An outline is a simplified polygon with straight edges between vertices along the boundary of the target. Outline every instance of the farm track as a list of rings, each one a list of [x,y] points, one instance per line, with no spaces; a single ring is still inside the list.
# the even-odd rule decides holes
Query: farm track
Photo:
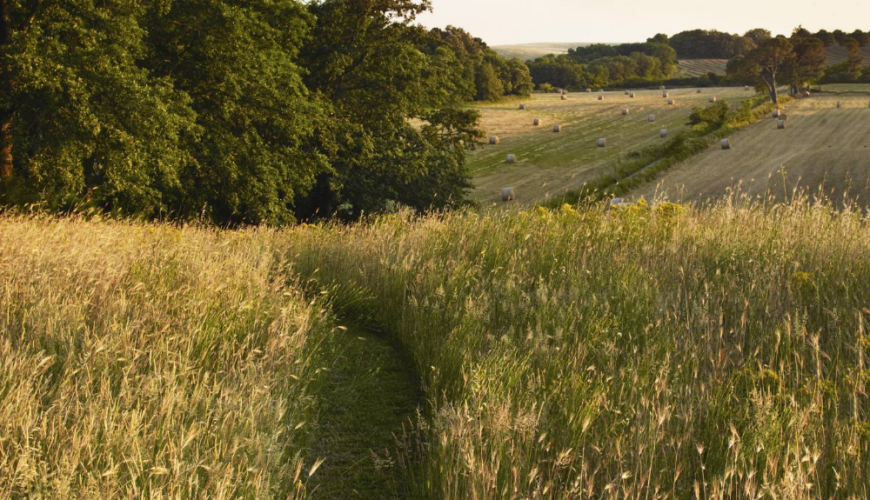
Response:
[[[324,458],[323,464],[312,477],[309,486],[310,498],[314,500],[392,500],[402,498],[400,471],[396,464],[396,439],[414,418],[422,396],[411,363],[387,341],[380,336],[361,328],[351,327],[344,333],[338,332],[328,347],[333,364],[327,368],[328,372],[324,386],[315,391],[321,400],[316,441],[312,447],[308,463]]]

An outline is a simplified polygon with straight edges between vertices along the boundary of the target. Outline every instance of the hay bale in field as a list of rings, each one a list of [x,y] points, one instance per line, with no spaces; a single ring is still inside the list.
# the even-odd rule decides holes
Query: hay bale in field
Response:
[[[492,145],[498,145],[500,142],[500,138],[497,136],[494,135],[489,138],[489,144]]]
[[[601,94],[598,97],[599,102],[604,100],[604,96],[605,95]]]
[[[660,90],[665,90],[666,88],[663,84],[661,87],[660,85]]]
[[[842,106],[841,102],[838,101],[837,103],[837,107],[839,110]]]
[[[568,96],[564,94],[561,95],[561,100],[565,101],[568,100]]]
[[[774,118],[778,118],[780,116],[781,112],[779,109],[775,109],[772,114],[773,119]]]
[[[746,85],[744,88],[744,90],[748,91],[750,90],[750,86]]]
[[[664,90],[662,94],[663,98],[668,98],[669,96],[669,92],[665,91]]]
[[[778,120],[777,124],[777,128],[780,129],[785,129],[785,120]]]
[[[621,112],[623,116],[627,116],[629,113],[629,109],[627,108],[623,108]]]
[[[628,95],[631,93],[627,90],[625,90],[624,93],[624,95]]]
[[[648,116],[648,121],[651,122],[655,122],[656,120],[655,115],[651,114],[649,115]]]
[[[786,114],[781,112],[778,118],[781,120],[787,120],[787,116]]]
[[[591,93],[592,91],[592,89],[591,88],[587,88],[586,91],[587,93]]]
[[[633,92],[632,91],[629,95],[630,98],[635,98],[635,93]]]
[[[508,154],[506,158],[506,162],[511,164],[516,163],[517,159],[516,155],[514,154]]]
[[[515,197],[514,191],[512,187],[507,187],[502,189],[502,200],[505,202],[512,201],[516,198]]]
[[[662,138],[666,138],[668,134],[668,130],[666,128],[662,128],[661,130],[660,128],[660,137]]]
[[[671,98],[672,99],[668,99],[668,105],[674,105],[676,104],[675,99]]]
[[[725,138],[727,139],[722,139],[721,144],[721,148],[724,150],[730,150],[731,148],[731,146],[730,139]]]
[[[535,118],[533,123],[535,127],[536,126],[539,126],[543,124],[543,120],[540,118]]]
[[[602,148],[606,147],[606,142],[607,144],[606,138],[599,138],[597,141],[597,146],[598,148]]]
[[[696,93],[699,94],[703,93],[702,92],[702,90],[701,89],[697,89]]]
[[[562,95],[567,95],[568,93],[569,92],[565,89],[562,89],[561,92]]]
[[[709,99],[709,102],[712,103],[716,103],[718,100],[719,99],[715,96],[711,96]]]
[[[525,103],[521,103],[519,106],[520,111],[521,110],[525,110],[526,109],[526,105]]]
[[[556,133],[562,132],[561,131],[562,127],[560,126],[562,125],[555,125],[553,128],[553,132]]]

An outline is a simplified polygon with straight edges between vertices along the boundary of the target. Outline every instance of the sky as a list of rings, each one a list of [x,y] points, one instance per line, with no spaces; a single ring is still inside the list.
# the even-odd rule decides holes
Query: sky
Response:
[[[870,0],[792,0],[786,1],[756,0],[734,0],[713,2],[700,0],[669,0],[658,2],[645,0],[432,0],[434,11],[419,18],[420,23],[430,28],[451,25],[463,28],[492,45],[544,42],[589,42],[612,43],[643,41],[659,32],[671,35],[687,29],[712,29],[741,34],[750,29],[758,27],[769,29],[775,34],[790,34],[794,27],[801,25],[814,32],[820,29],[852,31],[856,29],[870,30]]]

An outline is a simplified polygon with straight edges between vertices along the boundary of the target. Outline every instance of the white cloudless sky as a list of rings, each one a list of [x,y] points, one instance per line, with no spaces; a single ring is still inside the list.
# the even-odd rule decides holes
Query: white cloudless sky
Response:
[[[820,29],[852,31],[856,29],[870,30],[870,0],[830,0],[826,2],[815,0],[733,0],[716,2],[697,0],[474,0],[432,0],[434,12],[418,18],[420,23],[428,27],[459,26],[492,45],[544,42],[593,42],[610,43],[644,41],[659,32],[671,35],[687,29],[713,29],[740,34],[757,27],[769,29],[775,34],[790,34],[794,27],[801,25],[814,32]]]

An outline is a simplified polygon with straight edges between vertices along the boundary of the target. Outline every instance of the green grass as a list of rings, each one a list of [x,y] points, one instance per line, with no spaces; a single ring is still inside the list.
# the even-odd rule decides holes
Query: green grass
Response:
[[[311,462],[325,456],[326,459],[308,484],[311,499],[386,500],[402,498],[402,469],[397,465],[396,444],[404,429],[414,423],[420,393],[408,361],[395,350],[383,337],[359,327],[353,327],[341,335],[334,336],[329,344],[327,374],[313,392],[317,394],[319,410],[311,448],[308,452]]]
[[[282,232],[266,229],[225,231],[118,222],[0,215],[0,499],[190,498],[279,499],[328,498],[391,498],[383,492],[388,486],[398,491],[393,467],[376,468],[372,453],[378,453],[386,464],[405,423],[413,419],[418,397],[413,374],[388,343],[368,333],[339,328],[326,309],[327,295],[305,298],[289,270]]]
[[[870,496],[870,369],[866,353],[870,346],[870,220],[862,213],[799,200],[789,205],[761,204],[733,198],[705,208],[641,204],[609,211],[593,206],[386,216],[356,224],[227,231],[118,222],[5,215],[0,225],[0,498],[405,498],[427,500],[506,499],[862,499]],[[334,316],[362,327],[339,328]]]
[[[429,405],[423,425],[409,440],[408,451],[425,450],[425,459],[405,472],[412,498],[441,499],[494,498],[588,499],[597,498],[729,498],[858,499],[870,495],[870,402],[867,398],[870,298],[870,226],[863,215],[800,202],[790,206],[747,205],[734,199],[708,209],[637,206],[605,213],[595,208],[448,214],[424,218],[389,216],[353,226],[328,226],[295,231],[286,239],[296,254],[294,269],[324,286],[366,291],[356,309],[388,330],[410,353],[423,380]]]

